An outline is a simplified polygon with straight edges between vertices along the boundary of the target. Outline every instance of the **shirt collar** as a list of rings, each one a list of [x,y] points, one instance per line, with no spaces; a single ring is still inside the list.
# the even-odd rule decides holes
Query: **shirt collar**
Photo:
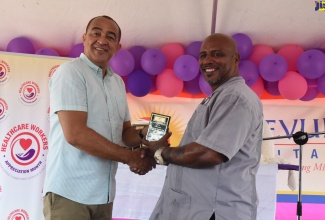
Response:
[[[95,71],[97,75],[98,74],[102,75],[102,69],[89,60],[87,56],[83,53],[80,54],[80,59],[86,63],[90,68]],[[113,73],[113,71],[109,65],[106,71],[106,76],[111,76]]]

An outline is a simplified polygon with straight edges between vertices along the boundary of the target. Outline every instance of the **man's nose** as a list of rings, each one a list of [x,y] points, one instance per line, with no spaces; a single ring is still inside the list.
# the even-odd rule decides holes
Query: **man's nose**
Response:
[[[107,40],[106,37],[102,36],[96,41],[100,44],[107,44]]]

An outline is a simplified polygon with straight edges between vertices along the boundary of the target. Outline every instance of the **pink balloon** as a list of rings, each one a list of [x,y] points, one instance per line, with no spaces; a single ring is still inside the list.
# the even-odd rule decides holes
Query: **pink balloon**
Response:
[[[256,83],[249,87],[256,93],[256,95],[259,97],[261,97],[264,91],[264,86],[263,79],[259,76],[257,81],[256,82]]]
[[[274,49],[267,45],[256,45],[255,47],[254,45],[250,58],[249,56],[249,60],[253,61],[257,66],[258,66],[260,62],[265,56],[270,54],[274,54]]]
[[[317,80],[315,79],[306,79],[307,83],[307,91],[305,95],[301,98],[300,99],[300,100],[305,101],[310,101],[314,99],[318,96],[319,92],[317,86]]]
[[[183,89],[183,81],[177,78],[172,69],[165,69],[158,75],[157,76],[156,81],[156,85],[157,89],[163,96],[170,97],[175,97],[181,93]]]
[[[281,96],[289,100],[296,100],[301,98],[306,94],[307,90],[307,82],[305,78],[301,75],[299,73],[292,71],[288,71],[285,75],[279,82],[278,86]]]
[[[297,71],[297,62],[300,55],[304,52],[303,48],[297,45],[291,44],[287,44],[289,45],[285,45],[279,49],[278,54],[282,56],[287,62],[288,66],[288,71]]]
[[[185,54],[185,50],[183,46],[181,44],[175,43],[166,43],[168,44],[164,44],[161,48],[162,53],[166,56],[167,64],[166,63],[166,68],[170,68],[172,69],[174,65],[175,60],[180,56]]]

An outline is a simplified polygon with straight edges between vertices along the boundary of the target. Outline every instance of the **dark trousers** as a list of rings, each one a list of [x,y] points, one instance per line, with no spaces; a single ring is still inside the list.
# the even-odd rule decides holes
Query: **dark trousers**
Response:
[[[213,213],[213,214],[210,218],[209,220],[215,220],[215,213]]]

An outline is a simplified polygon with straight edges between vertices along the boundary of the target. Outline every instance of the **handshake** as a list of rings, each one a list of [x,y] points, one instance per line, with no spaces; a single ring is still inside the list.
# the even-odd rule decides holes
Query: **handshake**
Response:
[[[158,140],[156,141],[150,141],[146,140],[146,138],[148,130],[148,125],[141,130],[139,134],[142,140],[142,147],[136,149],[132,151],[131,156],[128,163],[130,170],[131,171],[137,174],[142,175],[146,174],[147,173],[154,168],[155,168],[157,163],[160,164],[164,164],[161,155],[161,149],[171,146],[170,145],[168,141],[169,137],[173,134],[170,132],[166,132],[166,134]]]

